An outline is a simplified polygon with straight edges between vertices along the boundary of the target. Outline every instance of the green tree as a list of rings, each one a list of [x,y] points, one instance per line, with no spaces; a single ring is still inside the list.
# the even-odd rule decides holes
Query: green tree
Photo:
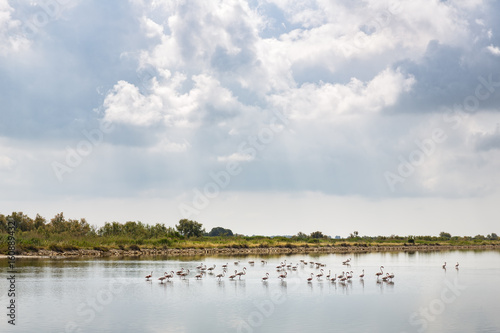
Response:
[[[498,235],[495,233],[491,233],[493,234],[489,235],[489,239],[492,240],[498,240]]]
[[[451,238],[451,234],[446,232],[442,232],[438,235],[442,238],[445,239],[449,239]]]
[[[195,221],[190,220],[186,219],[181,219],[178,225],[176,225],[176,228],[180,234],[186,237],[199,237],[203,235],[204,231],[202,228],[202,224]]]
[[[300,239],[307,239],[308,237],[308,235],[302,232],[298,232],[296,236],[295,237],[295,238]]]
[[[311,233],[310,237],[313,238],[317,239],[322,238],[326,238],[326,236],[320,231],[316,231],[312,233]]]
[[[208,236],[212,237],[217,236],[233,236],[233,234],[232,230],[223,228],[221,227],[215,227],[211,229],[211,230],[208,234]]]

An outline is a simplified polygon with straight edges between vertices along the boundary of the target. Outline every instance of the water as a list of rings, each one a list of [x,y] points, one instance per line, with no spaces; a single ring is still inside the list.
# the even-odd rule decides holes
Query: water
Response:
[[[277,332],[334,331],[353,332],[500,332],[500,289],[498,285],[500,270],[500,251],[444,251],[438,252],[347,254],[265,256],[116,259],[21,259],[17,260],[16,289],[16,327],[8,325],[7,308],[8,304],[7,260],[1,259],[0,303],[4,313],[0,325],[0,332]],[[310,284],[306,280],[312,272],[318,274],[317,266],[299,265],[298,271],[288,270],[287,278],[282,282],[275,267],[284,260],[295,265],[301,260],[326,263],[325,276],[329,270],[338,275],[345,271],[354,271],[354,279],[344,285],[314,278]],[[196,268],[202,262],[208,266],[216,265],[215,274],[221,273],[221,265],[229,262],[229,273],[247,266],[247,273],[239,280],[232,281],[225,277],[219,282],[215,276],[207,274],[200,280],[195,280]],[[183,280],[176,276],[170,282],[162,284],[156,279],[166,271],[178,270],[182,267],[192,270],[187,279]],[[395,273],[394,283],[378,282],[375,274],[383,264],[386,272]],[[271,275],[268,282],[260,281],[267,271]],[[350,267],[342,265],[342,261],[352,257]],[[153,279],[149,282],[143,277],[153,271]],[[440,268],[445,260],[449,263],[447,271]],[[358,277],[363,268],[366,274],[363,280]],[[456,270],[453,265],[460,261],[460,269]],[[240,265],[234,266],[234,260],[240,260]],[[256,260],[254,265],[247,264],[249,260]],[[262,258],[268,264],[261,264]]]

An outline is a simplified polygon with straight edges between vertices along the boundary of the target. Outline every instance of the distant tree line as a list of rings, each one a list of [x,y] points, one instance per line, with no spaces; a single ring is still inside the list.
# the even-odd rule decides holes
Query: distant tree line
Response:
[[[0,213],[0,233],[6,233],[8,229],[8,221],[12,221],[16,227],[17,231],[25,232],[34,231],[43,234],[57,234],[66,233],[75,236],[101,236],[105,237],[116,236],[124,236],[134,238],[187,237],[185,238],[206,236],[211,237],[218,237],[233,236],[233,232],[229,229],[218,227],[212,228],[211,232],[206,232],[201,223],[186,219],[181,219],[175,227],[168,227],[163,224],[158,223],[154,225],[145,224],[141,222],[129,221],[124,223],[114,222],[107,222],[101,227],[92,226],[83,218],[79,220],[75,219],[66,219],[63,213],[56,214],[49,222],[38,213],[34,219],[20,212],[15,212],[6,216]]]
[[[61,211],[48,221],[38,213],[34,219],[20,212],[14,212],[9,215],[0,214],[0,235],[8,232],[8,221],[12,221],[15,225],[18,232],[35,232],[42,235],[57,234],[66,234],[74,236],[86,236],[105,237],[122,236],[136,239],[163,238],[167,237],[172,238],[211,237],[230,237],[242,235],[233,234],[232,230],[221,227],[213,227],[210,232],[206,232],[202,224],[196,221],[185,219],[181,219],[175,227],[166,226],[158,223],[154,225],[145,224],[139,221],[128,221],[124,223],[114,222],[107,222],[100,228],[89,225],[85,218],[77,219],[66,219]],[[465,236],[461,237],[453,236],[447,232],[442,232],[437,236],[400,236],[396,235],[386,236],[360,236],[358,231],[354,231],[346,239],[352,241],[402,241],[410,243],[425,241],[472,240],[498,240],[497,233],[492,233],[487,235]],[[332,238],[320,231],[315,231],[309,234],[299,232],[293,236],[288,236],[288,239],[299,241],[318,242],[322,239],[326,240]],[[253,236],[254,238],[264,236]]]

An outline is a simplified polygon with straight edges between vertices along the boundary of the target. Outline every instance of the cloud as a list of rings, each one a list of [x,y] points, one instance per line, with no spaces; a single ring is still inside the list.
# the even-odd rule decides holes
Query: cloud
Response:
[[[20,20],[13,19],[12,14],[15,10],[9,5],[8,0],[0,0],[0,56],[6,56],[11,54],[21,52],[29,47],[30,43],[22,34],[21,28],[22,24]]]
[[[490,46],[487,46],[487,50],[492,54],[496,56],[500,56],[500,48],[497,47],[492,45],[488,45]]]

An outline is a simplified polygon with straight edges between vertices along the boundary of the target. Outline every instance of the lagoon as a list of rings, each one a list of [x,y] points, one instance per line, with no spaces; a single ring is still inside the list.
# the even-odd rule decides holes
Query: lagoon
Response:
[[[1,258],[0,303],[4,311],[0,325],[0,332],[285,332],[326,331],[359,332],[500,332],[500,290],[498,283],[500,272],[500,251],[467,251],[347,253],[342,254],[221,256],[114,258],[21,258],[16,261],[16,326],[8,325],[7,308],[12,297],[8,297],[7,260]],[[165,272],[176,271],[182,268],[191,270],[185,280],[176,276],[169,282],[160,283],[158,279]],[[324,276],[330,272],[338,275],[350,270],[354,272],[351,281],[344,283],[327,281]],[[229,274],[247,268],[241,279],[229,280],[226,274],[219,282],[216,276],[227,262]],[[282,282],[275,267],[286,260],[287,264],[297,265],[297,270],[287,269],[287,276]],[[215,265],[214,274],[205,274],[201,280],[194,279],[200,263],[209,267]],[[395,273],[393,281],[385,282],[374,275],[384,265],[384,273]],[[325,275],[308,283],[307,279],[311,273],[319,274],[321,268]],[[324,263],[325,267],[307,264],[299,264],[300,260]],[[152,271],[154,276],[149,282],[144,278]],[[269,272],[269,281],[263,282],[261,278]],[[350,267],[341,263],[351,257]],[[358,278],[363,269],[366,276],[362,279]],[[444,260],[448,263],[446,270],[442,268]],[[460,263],[459,270],[455,269],[456,261]]]

